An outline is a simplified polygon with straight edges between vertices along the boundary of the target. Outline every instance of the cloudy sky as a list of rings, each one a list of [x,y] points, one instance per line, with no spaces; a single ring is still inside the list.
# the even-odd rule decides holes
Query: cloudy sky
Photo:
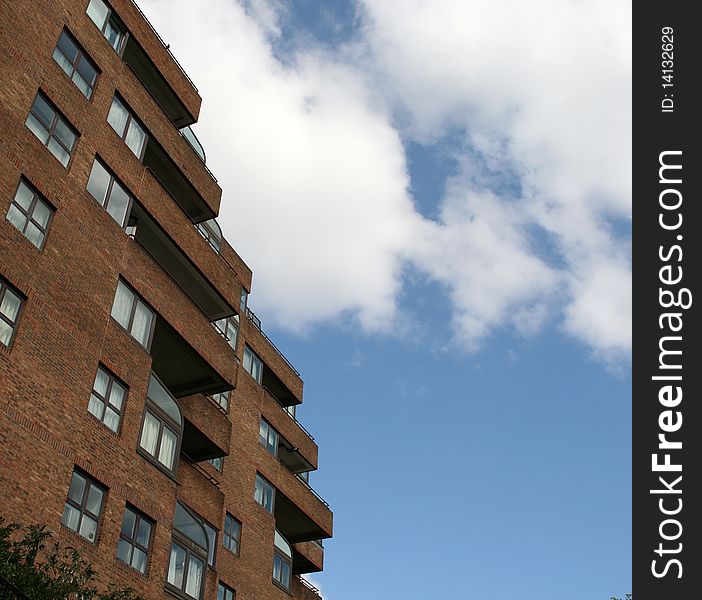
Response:
[[[140,5],[195,82],[204,100],[199,124],[193,127],[224,190],[220,219],[226,237],[254,270],[252,306],[304,373],[308,420],[322,432],[320,486],[331,492],[338,532],[326,551],[328,572],[317,577],[327,598],[514,598],[605,598],[629,591],[628,520],[629,369],[631,345],[631,52],[630,5],[621,1],[543,0],[528,3],[511,0],[248,0],[141,0]],[[562,454],[553,465],[562,483],[531,488],[529,517],[505,498],[525,476],[516,465],[540,452]],[[412,537],[396,521],[387,526],[387,504],[359,504],[357,494],[384,485],[389,473],[412,521]],[[350,454],[336,423],[351,410],[361,433],[375,442]],[[452,493],[463,517],[433,532],[421,518],[442,510]],[[416,490],[440,460],[448,477],[444,490]],[[492,514],[500,505],[495,532],[477,526],[466,513],[481,508]],[[501,421],[499,433],[472,422],[468,431],[449,431],[441,420]],[[560,551],[529,567],[537,555],[579,538],[571,558]],[[362,541],[358,524],[376,522],[373,552]],[[471,493],[476,468],[492,491],[478,500]],[[403,560],[413,576],[422,569],[428,583],[396,579]],[[405,554],[410,539],[439,559]],[[426,447],[417,457],[406,446],[397,454],[398,442]],[[505,581],[489,584],[515,568],[513,590]],[[561,587],[548,569],[569,573]],[[483,563],[470,575],[470,563],[483,553]],[[544,445],[549,434],[564,446]],[[533,519],[548,521],[548,528],[538,530]],[[563,518],[562,527],[553,529],[553,515]],[[603,543],[616,559],[601,556]],[[380,443],[394,429],[393,444]]]

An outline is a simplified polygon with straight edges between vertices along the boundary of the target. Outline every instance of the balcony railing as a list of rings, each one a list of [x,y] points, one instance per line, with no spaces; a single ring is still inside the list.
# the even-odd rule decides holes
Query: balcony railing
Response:
[[[31,600],[17,588],[12,584],[0,576],[0,600]]]
[[[216,487],[219,488],[219,481],[208,473],[202,466],[193,460],[193,459],[183,452],[182,451],[180,455],[184,462],[193,467],[196,472]],[[2,600],[1,596],[0,600]]]
[[[195,91],[199,93],[199,91],[192,80],[170,50],[170,45],[165,43],[151,23],[147,18],[134,0],[132,0],[132,3],[138,12],[144,20],[149,26],[156,37],[169,54],[182,73]]]
[[[298,574],[298,578],[301,584],[309,590],[321,598],[321,594],[320,590],[311,584],[306,580],[300,576]]]
[[[301,377],[300,374],[285,356],[282,352],[265,333],[262,328],[261,320],[246,306],[246,316],[259,331],[264,338],[280,356],[295,374],[299,377]]]
[[[296,478],[320,501],[325,507],[330,508],[329,503],[322,498],[309,484],[309,483],[299,476],[299,474],[295,473]]]
[[[311,439],[309,440],[315,441],[314,436],[298,421],[294,415],[289,412],[280,402],[272,392],[262,385],[264,391],[272,398],[289,418],[293,420],[302,431],[304,433]]]

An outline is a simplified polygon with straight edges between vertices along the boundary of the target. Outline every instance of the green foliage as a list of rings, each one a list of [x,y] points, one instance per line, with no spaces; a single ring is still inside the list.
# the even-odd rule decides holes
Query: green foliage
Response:
[[[0,516],[0,576],[20,590],[32,600],[145,600],[130,588],[99,593],[94,586],[96,574],[92,567],[82,556],[78,549],[71,547],[61,547],[45,526],[33,525],[25,528],[15,523],[5,524],[5,519]]]
[[[632,600],[632,595],[631,593],[627,593],[625,596],[626,600]],[[611,597],[610,600],[622,600],[620,599],[615,597]]]

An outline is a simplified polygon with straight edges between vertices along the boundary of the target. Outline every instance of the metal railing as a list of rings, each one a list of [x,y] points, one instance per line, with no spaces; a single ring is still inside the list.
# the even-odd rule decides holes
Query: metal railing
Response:
[[[207,472],[201,465],[196,462],[189,456],[185,453],[181,451],[181,456],[185,462],[192,466],[198,473],[216,487],[219,488],[219,481]]]
[[[23,593],[16,587],[8,581],[1,576],[0,577],[0,600],[30,600],[28,596]]]
[[[269,389],[262,385],[263,390],[272,398],[289,418],[294,421],[299,428],[305,433],[310,440],[315,441],[314,436],[299,422],[295,416],[286,410],[286,409],[278,399]]]
[[[329,503],[320,496],[310,485],[310,484],[303,479],[296,473],[295,474],[296,478],[327,508],[331,508],[330,507]]]
[[[182,73],[195,91],[199,94],[199,91],[192,80],[179,62],[170,50],[170,45],[166,44],[148,19],[134,0],[131,1],[133,5],[141,16],[151,29],[164,48],[169,54]]]
[[[319,589],[314,586],[302,577],[298,575],[298,579],[302,585],[315,594],[321,598],[321,593]]]
[[[246,316],[259,331],[264,338],[280,356],[295,374],[299,377],[301,377],[300,373],[296,369],[277,346],[273,342],[265,333],[262,328],[261,320],[249,309],[251,308],[246,307]]]

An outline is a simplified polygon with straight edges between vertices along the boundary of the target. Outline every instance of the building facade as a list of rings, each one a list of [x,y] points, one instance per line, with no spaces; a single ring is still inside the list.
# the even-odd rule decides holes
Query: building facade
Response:
[[[332,536],[332,514],[327,503],[310,488],[309,473],[317,468],[318,445],[294,416],[304,388],[300,375],[263,332],[259,321],[246,305],[253,274],[222,235],[216,221],[222,192],[190,127],[197,120],[201,102],[197,89],[132,0],[18,0],[0,3],[0,458],[0,515],[10,521],[46,524],[64,544],[80,548],[97,571],[101,586],[133,587],[147,599],[318,599],[316,591],[299,576],[323,569],[323,540]]]

